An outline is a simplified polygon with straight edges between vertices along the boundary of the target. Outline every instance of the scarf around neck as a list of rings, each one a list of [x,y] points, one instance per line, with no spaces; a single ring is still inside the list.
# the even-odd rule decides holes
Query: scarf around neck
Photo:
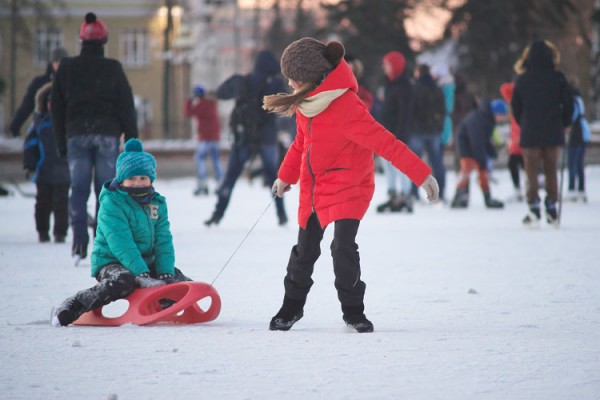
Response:
[[[140,204],[145,205],[150,203],[155,192],[155,191],[153,186],[136,188],[132,187],[123,187],[115,178],[110,185],[112,189],[117,189],[125,192],[129,194],[134,200]]]
[[[329,105],[333,101],[344,94],[349,88],[344,88],[342,89],[338,89],[327,91],[322,92],[315,95],[307,98],[298,105],[300,112],[307,117],[313,117],[318,114],[325,110]]]

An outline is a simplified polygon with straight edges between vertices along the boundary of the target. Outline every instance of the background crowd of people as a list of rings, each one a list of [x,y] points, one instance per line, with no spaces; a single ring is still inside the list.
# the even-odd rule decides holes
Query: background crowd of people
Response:
[[[476,171],[486,207],[500,210],[504,203],[491,195],[491,173],[497,153],[497,122],[509,123],[510,134],[507,139],[508,169],[514,188],[514,195],[509,201],[526,201],[527,211],[522,223],[536,227],[542,218],[542,207],[548,223],[559,224],[560,200],[586,201],[584,164],[586,144],[591,140],[590,128],[585,117],[585,107],[575,78],[569,81],[559,70],[560,54],[553,44],[544,40],[535,40],[523,50],[521,57],[515,61],[515,79],[498,88],[497,96],[481,98],[470,91],[467,77],[443,63],[411,65],[401,52],[392,50],[382,58],[380,67],[384,79],[379,88],[368,88],[360,55],[350,52],[343,56],[357,81],[357,94],[371,115],[418,156],[426,159],[440,188],[439,203],[455,209],[468,207],[471,172]],[[87,13],[80,29],[81,53],[70,58],[62,47],[52,52],[46,73],[33,79],[10,125],[11,134],[18,136],[26,119],[33,113],[34,121],[28,131],[24,149],[24,169],[37,186],[35,222],[40,243],[50,241],[50,219],[54,216],[53,236],[56,242],[65,242],[69,224],[73,233],[71,254],[78,259],[88,257],[89,229],[95,234],[96,215],[88,215],[87,202],[93,185],[97,202],[103,183],[113,178],[121,141],[138,137],[132,91],[119,61],[104,57],[104,45],[108,39],[108,27],[92,13]],[[197,182],[193,195],[217,195],[215,209],[204,222],[207,226],[219,224],[229,204],[236,182],[250,163],[259,162],[265,188],[271,188],[286,151],[296,134],[295,118],[268,112],[261,107],[264,96],[291,91],[282,78],[278,57],[272,51],[264,50],[257,53],[253,70],[247,75],[235,74],[219,85],[214,92],[206,90],[206,83],[196,83],[184,105],[183,115],[194,120],[197,145],[195,153]],[[377,160],[386,177],[388,200],[376,207],[378,213],[413,213],[420,196],[416,185],[389,162]],[[218,109],[220,101],[236,101],[226,129],[220,123]],[[561,199],[557,172],[564,164],[568,170],[568,193]],[[229,131],[233,134],[225,169],[222,165],[222,134]],[[278,224],[286,225],[288,218],[282,197],[275,199]],[[446,168],[454,169],[459,176],[451,197],[446,182]],[[545,198],[539,196],[540,184],[546,190]],[[288,134],[287,140],[280,140],[281,131]],[[214,181],[214,190],[210,190],[210,179]],[[564,145],[565,162],[561,163]]]

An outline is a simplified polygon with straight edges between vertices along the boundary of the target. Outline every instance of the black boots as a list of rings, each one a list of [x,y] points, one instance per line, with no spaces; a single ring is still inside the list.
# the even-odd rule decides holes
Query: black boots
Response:
[[[358,315],[352,315],[348,316],[344,315],[343,319],[347,326],[353,328],[359,333],[370,333],[374,331],[374,327],[371,321],[369,321],[363,313]]]
[[[286,331],[290,330],[293,325],[303,317],[303,308],[306,300],[297,300],[284,296],[283,304],[278,313],[271,319],[269,329],[272,330]]]
[[[398,212],[405,211],[408,213],[413,213],[413,203],[412,199],[410,195],[397,194],[393,191],[388,192],[389,199],[385,202],[377,206],[376,210],[378,213],[393,212]]]
[[[539,202],[534,203],[529,203],[529,211],[522,221],[523,225],[530,228],[539,227],[539,223],[541,216]]]
[[[458,209],[468,208],[469,199],[469,195],[468,188],[459,188],[456,192],[451,204],[451,208]],[[487,208],[494,209],[500,209],[504,207],[504,203],[491,197],[491,194],[488,192],[484,192],[484,203]]]
[[[468,207],[469,197],[469,193],[468,188],[459,188],[461,189],[457,189],[456,193],[451,203],[451,208],[459,209]]]
[[[72,323],[78,319],[82,315],[86,312],[85,308],[82,303],[77,300],[75,296],[74,296],[67,299],[57,308],[53,311],[52,319],[51,324],[56,327],[62,326],[66,326]]]
[[[374,327],[371,321],[367,319],[364,313],[364,305],[356,306],[346,306],[342,305],[343,319],[347,326],[355,329],[359,333],[370,333],[374,331]]]
[[[547,222],[551,225],[558,226],[558,216],[557,211],[556,202],[553,201],[547,198],[546,198],[544,203],[545,203],[546,218]]]
[[[205,225],[209,227],[212,225],[218,225],[221,219],[222,219],[222,215],[219,214],[215,212],[215,213],[212,214],[211,218],[205,221],[204,222]]]
[[[484,201],[487,208],[498,209],[500,209],[504,207],[504,203],[500,201],[492,198],[490,193],[488,192],[484,192]]]

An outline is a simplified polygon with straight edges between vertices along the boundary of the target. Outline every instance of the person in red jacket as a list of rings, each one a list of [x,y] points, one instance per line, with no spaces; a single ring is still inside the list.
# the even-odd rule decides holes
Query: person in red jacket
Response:
[[[197,137],[197,146],[195,155],[198,183],[193,195],[208,195],[208,188],[207,184],[208,174],[205,162],[207,156],[211,157],[214,173],[214,177],[217,182],[221,181],[222,173],[222,167],[220,157],[219,145],[220,133],[220,123],[217,108],[217,100],[207,96],[203,85],[195,85],[193,98],[186,99],[184,106],[184,116],[188,118],[194,118],[196,121]]]
[[[274,194],[281,198],[295,183],[300,185],[298,220],[300,226],[297,244],[292,249],[284,282],[285,294],[282,307],[270,322],[270,330],[288,331],[302,316],[305,301],[313,282],[311,278],[314,266],[320,254],[320,244],[327,226],[334,222],[334,238],[331,245],[336,287],[345,323],[359,332],[373,332],[373,325],[364,314],[365,283],[360,279],[361,273],[358,250],[355,240],[360,222],[369,207],[374,191],[374,152],[386,159],[403,172],[417,185],[424,188],[430,201],[437,200],[439,193],[437,182],[431,175],[431,168],[418,157],[402,142],[375,120],[357,94],[358,85],[350,67],[343,58],[344,46],[338,42],[324,43],[309,37],[292,42],[285,50],[281,59],[281,69],[294,91],[290,94],[271,95],[264,98],[264,108],[277,113],[296,116],[297,134],[284,159],[273,187]]]
[[[511,112],[510,119],[510,133],[508,145],[508,152],[509,156],[508,163],[508,167],[512,180],[515,193],[514,198],[515,201],[522,202],[524,197],[521,190],[520,177],[520,170],[524,169],[523,151],[520,146],[520,127],[514,118]],[[514,82],[506,82],[500,86],[500,93],[507,104],[510,104],[513,95],[514,87]]]

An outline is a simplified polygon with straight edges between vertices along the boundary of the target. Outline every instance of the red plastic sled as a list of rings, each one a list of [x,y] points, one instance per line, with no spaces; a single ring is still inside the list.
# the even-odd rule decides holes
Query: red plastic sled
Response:
[[[186,324],[191,324],[212,321],[218,317],[221,307],[221,299],[213,286],[200,282],[189,282],[185,281],[153,288],[136,289],[132,294],[125,298],[129,303],[129,307],[123,315],[114,318],[103,315],[102,311],[103,307],[97,308],[82,315],[74,324],[79,325],[106,326],[119,326],[125,324],[145,325],[163,322]],[[176,302],[164,310],[159,303],[159,299],[169,299]],[[210,304],[207,310],[200,308],[198,301],[210,297]]]

